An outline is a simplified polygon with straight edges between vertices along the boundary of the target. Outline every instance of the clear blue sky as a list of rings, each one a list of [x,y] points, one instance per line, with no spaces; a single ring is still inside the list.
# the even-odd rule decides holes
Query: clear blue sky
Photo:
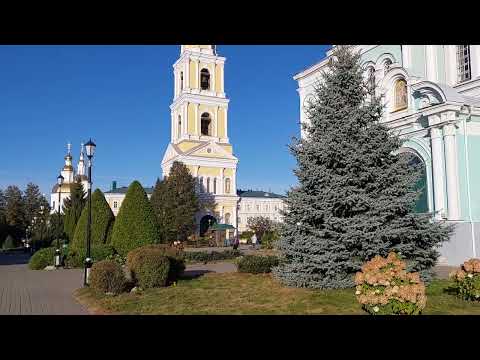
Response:
[[[170,139],[170,109],[173,93],[173,63],[179,58],[180,46],[73,46],[0,46],[0,189],[14,183],[23,189],[28,182],[34,182],[48,195],[64,162],[67,141],[72,142],[75,167],[81,142],[92,136],[97,145],[93,172],[94,188],[109,189],[113,179],[120,185],[127,185],[136,178],[145,186],[152,186],[161,173],[160,163]],[[218,45],[218,54],[226,57],[225,88],[229,100],[229,137],[239,161],[237,187],[268,190],[283,193],[297,181],[292,172],[296,162],[286,148],[292,136],[299,136],[299,102],[296,82],[291,78],[295,73],[320,60],[330,46],[276,46]]]

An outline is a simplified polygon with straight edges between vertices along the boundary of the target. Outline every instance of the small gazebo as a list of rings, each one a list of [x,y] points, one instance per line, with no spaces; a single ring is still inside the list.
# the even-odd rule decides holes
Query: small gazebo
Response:
[[[231,240],[230,234],[234,234],[236,229],[233,225],[228,224],[224,224],[216,223],[209,227],[209,230],[215,233],[215,241],[217,245],[217,246],[221,247],[222,246],[228,246],[230,245],[226,242],[231,243],[232,238]]]

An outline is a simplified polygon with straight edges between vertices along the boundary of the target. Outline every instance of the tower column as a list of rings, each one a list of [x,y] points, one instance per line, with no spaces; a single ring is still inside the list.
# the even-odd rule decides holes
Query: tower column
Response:
[[[450,123],[444,126],[445,152],[446,172],[447,194],[448,216],[448,220],[457,220],[460,218],[460,214],[458,194],[458,186],[457,157],[455,133],[455,125]]]
[[[188,103],[184,103],[182,111],[183,112],[182,119],[182,136],[188,133],[188,127],[187,129],[188,124],[187,117],[188,119],[187,113],[188,115],[188,107],[189,103],[187,102]]]
[[[190,70],[190,63],[188,59],[185,62],[184,66],[185,68],[184,84],[184,88],[188,90],[189,89],[191,88],[190,79],[190,74],[189,76]]]
[[[199,75],[199,61],[197,58],[195,61],[195,75],[196,87],[199,91],[200,88]]]
[[[218,137],[218,123],[219,125],[218,118],[218,106],[216,106],[215,109],[215,113],[214,130],[214,136],[217,137]]]
[[[199,134],[199,104],[197,103],[194,104],[195,110],[194,116],[195,128],[195,135],[198,136]]]
[[[224,194],[224,174],[225,168],[222,168],[220,172],[221,173],[220,184],[220,189],[219,194],[222,195]]]
[[[442,130],[439,128],[435,127],[430,130],[431,135],[432,157],[432,161],[434,196],[435,214],[435,218],[440,219],[442,218],[442,215],[445,211],[444,186],[444,175]]]

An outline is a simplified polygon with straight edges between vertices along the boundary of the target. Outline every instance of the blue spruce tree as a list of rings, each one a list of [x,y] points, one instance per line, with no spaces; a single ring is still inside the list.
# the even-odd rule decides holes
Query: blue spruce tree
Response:
[[[408,270],[419,271],[424,280],[429,280],[438,256],[438,246],[449,238],[452,228],[433,221],[430,214],[415,213],[414,208],[420,193],[416,188],[421,169],[412,166],[410,158],[397,152],[402,145],[402,139],[391,133],[381,121],[383,106],[363,80],[360,56],[351,52],[347,47],[341,46],[335,50],[333,59],[315,91],[315,100],[311,102],[307,114],[311,124],[304,126],[306,136],[302,139],[294,139],[290,149],[298,163],[295,171],[299,184],[291,189],[286,200],[287,210],[278,247],[285,257],[285,262],[274,270],[274,274],[286,285],[300,287],[327,288],[346,288],[354,285],[354,275],[364,263],[376,255],[386,256],[390,251],[396,251],[407,261]]]

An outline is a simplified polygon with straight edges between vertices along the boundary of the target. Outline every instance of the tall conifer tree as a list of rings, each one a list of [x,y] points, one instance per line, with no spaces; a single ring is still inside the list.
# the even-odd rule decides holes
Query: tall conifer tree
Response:
[[[323,81],[317,85],[315,97],[308,110],[309,125],[304,126],[306,137],[300,140],[294,139],[290,148],[297,161],[296,175],[300,184],[290,190],[286,202],[288,210],[278,246],[287,260],[273,272],[284,283],[293,286],[323,288],[342,288],[353,286],[353,276],[363,263],[376,255],[386,256],[392,250],[398,252],[406,259],[409,269],[419,271],[424,280],[428,280],[439,254],[437,249],[440,244],[448,239],[451,228],[437,222],[431,222],[431,214],[419,214],[414,212],[415,203],[420,193],[415,189],[420,169],[409,167],[408,157],[397,155],[396,151],[402,146],[402,140],[390,132],[386,125],[380,123],[383,109],[380,100],[371,93],[364,83],[359,55],[351,53],[348,48],[341,46],[335,51],[333,59],[323,77]]]
[[[64,201],[63,210],[64,215],[65,213],[64,224],[64,230],[70,242],[72,241],[75,233],[75,229],[78,221],[81,215],[86,202],[85,196],[86,194],[81,183],[82,182],[77,181],[71,185],[71,192],[70,197]]]

